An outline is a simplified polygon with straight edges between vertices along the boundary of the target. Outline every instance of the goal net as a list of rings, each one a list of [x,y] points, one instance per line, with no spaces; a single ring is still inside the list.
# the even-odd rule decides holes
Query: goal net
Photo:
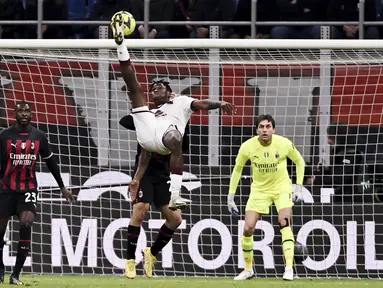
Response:
[[[245,168],[236,197],[241,216],[233,217],[227,213],[226,200],[231,172],[240,144],[255,134],[254,122],[257,115],[270,112],[276,119],[276,132],[292,140],[308,163],[307,180],[316,175],[314,183],[304,185],[304,203],[294,206],[293,228],[296,239],[310,249],[310,256],[295,267],[299,277],[381,277],[383,270],[383,206],[380,202],[383,182],[383,144],[382,133],[383,113],[382,41],[354,40],[287,40],[221,40],[134,40],[131,55],[138,80],[146,92],[153,79],[167,79],[175,93],[189,95],[197,99],[207,98],[232,102],[238,107],[238,114],[232,117],[216,111],[196,113],[191,118],[189,153],[185,155],[182,196],[193,200],[190,208],[183,212],[183,221],[172,241],[164,248],[154,272],[160,276],[206,276],[233,277],[243,269],[241,238],[244,222],[244,209],[249,192],[250,170]],[[33,106],[33,123],[46,132],[58,161],[65,184],[77,194],[77,204],[70,205],[63,201],[54,180],[43,163],[38,166],[39,197],[38,216],[34,225],[31,256],[26,263],[25,272],[49,274],[123,274],[127,229],[132,208],[127,190],[136,151],[136,135],[119,125],[119,119],[131,112],[126,89],[121,76],[113,40],[43,40],[2,40],[0,44],[1,66],[0,114],[1,128],[13,124],[13,107],[17,100],[28,100]],[[281,277],[284,267],[283,254],[276,211],[273,206],[270,214],[257,224],[254,240],[256,274],[261,277]],[[137,249],[137,274],[142,274],[141,249],[152,244],[163,221],[158,211],[152,208],[143,226]],[[4,261],[7,267],[14,265],[19,225],[13,220],[9,225],[4,252]],[[343,123],[348,129],[336,128],[335,150],[328,144],[327,129],[331,123]],[[341,194],[351,195],[346,200]],[[293,183],[296,175],[292,169]]]

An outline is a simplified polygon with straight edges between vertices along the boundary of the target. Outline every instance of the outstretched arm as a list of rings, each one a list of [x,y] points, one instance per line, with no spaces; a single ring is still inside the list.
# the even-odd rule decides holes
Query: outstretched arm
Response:
[[[235,106],[233,104],[223,101],[215,101],[207,99],[203,99],[205,100],[197,100],[191,103],[191,109],[195,111],[202,110],[211,110],[221,108],[223,112],[227,113],[227,114],[231,115],[235,114],[236,110]]]

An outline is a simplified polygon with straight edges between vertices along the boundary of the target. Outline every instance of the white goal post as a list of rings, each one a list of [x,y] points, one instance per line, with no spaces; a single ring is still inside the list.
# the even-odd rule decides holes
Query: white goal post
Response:
[[[325,39],[237,39],[144,39],[128,39],[127,46],[132,49],[173,49],[177,48],[184,49],[207,49],[211,48],[226,49],[320,49],[343,50],[358,49],[381,50],[383,40],[365,40]],[[115,42],[111,39],[2,39],[1,48],[10,49],[111,49],[115,48]]]
[[[305,203],[294,206],[294,235],[311,249],[311,256],[295,268],[299,277],[364,277],[381,278],[383,271],[383,224],[382,205],[376,196],[383,192],[383,132],[383,40],[337,40],[141,39],[126,40],[137,77],[146,92],[149,83],[156,78],[166,78],[176,93],[188,94],[193,97],[219,99],[232,102],[238,107],[238,114],[232,118],[214,111],[192,115],[189,152],[185,156],[183,195],[194,202],[183,216],[183,221],[173,240],[159,257],[155,275],[178,276],[207,276],[232,277],[244,268],[240,241],[244,222],[244,209],[249,191],[250,173],[245,169],[236,200],[242,216],[232,217],[227,213],[226,198],[231,171],[240,144],[255,134],[254,119],[258,114],[269,113],[276,118],[277,133],[292,139],[308,163],[332,167],[333,153],[327,139],[327,128],[332,123],[344,123],[348,128],[346,138],[362,151],[364,162],[363,176],[369,176],[370,189],[361,190],[366,194],[347,203],[334,203],[333,194],[339,193],[339,184],[324,182],[305,186]],[[118,122],[121,117],[131,112],[125,85],[120,74],[114,41],[109,39],[83,40],[13,40],[1,39],[0,44],[0,129],[13,123],[12,109],[16,100],[28,100],[34,108],[33,122],[47,134],[58,160],[64,181],[78,196],[78,203],[70,206],[61,199],[54,180],[42,163],[38,168],[40,195],[39,215],[33,227],[32,252],[24,271],[41,274],[123,274],[126,231],[132,209],[127,190],[136,151],[135,133],[124,129]],[[274,207],[257,225],[255,236],[255,270],[259,277],[281,277],[284,267],[279,229]],[[149,214],[140,237],[137,251],[153,242],[163,221],[154,207]],[[13,265],[18,236],[12,220],[3,259],[7,267]],[[360,183],[342,183],[342,191],[354,191]],[[353,165],[345,158],[343,165]],[[137,261],[141,261],[141,254],[137,252]],[[142,266],[138,264],[138,274]]]

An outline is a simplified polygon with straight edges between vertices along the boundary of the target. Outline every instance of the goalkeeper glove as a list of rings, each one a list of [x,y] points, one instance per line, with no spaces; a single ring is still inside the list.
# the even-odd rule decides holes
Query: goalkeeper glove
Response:
[[[234,201],[234,196],[233,194],[229,194],[227,199],[227,203],[229,212],[233,215],[238,215],[239,213],[238,209]]]
[[[298,184],[296,184],[296,186],[295,190],[293,194],[293,202],[297,202],[303,200],[302,187],[302,185]]]
[[[124,29],[123,16],[120,12],[116,12],[118,13],[114,14],[111,20],[110,26],[112,30],[114,38],[115,41],[117,45],[121,45],[123,43],[124,37]]]

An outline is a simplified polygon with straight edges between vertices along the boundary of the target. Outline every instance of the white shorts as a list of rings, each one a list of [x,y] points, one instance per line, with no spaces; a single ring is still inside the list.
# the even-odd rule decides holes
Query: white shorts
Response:
[[[170,154],[170,150],[164,146],[163,141],[163,137],[165,133],[169,128],[172,124],[170,122],[162,120],[161,121],[157,121],[154,114],[149,110],[148,106],[145,106],[132,109],[132,115],[136,131],[137,139],[138,143],[146,150],[150,152],[154,152],[159,154],[164,155]]]

